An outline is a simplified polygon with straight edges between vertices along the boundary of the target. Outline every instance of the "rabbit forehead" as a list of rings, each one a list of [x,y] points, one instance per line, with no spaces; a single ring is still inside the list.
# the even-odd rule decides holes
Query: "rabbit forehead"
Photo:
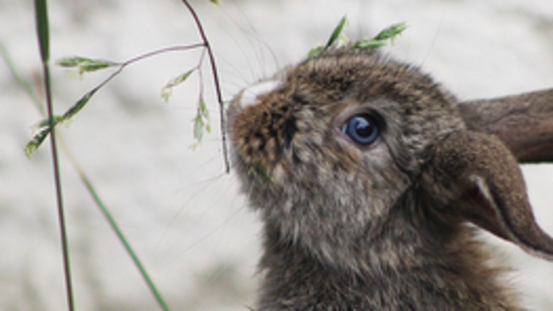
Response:
[[[385,113],[394,111],[394,120],[385,120],[397,123],[401,129],[400,134],[414,156],[425,150],[432,142],[440,139],[453,131],[464,129],[464,123],[459,114],[455,98],[448,92],[414,67],[399,63],[386,58],[375,52],[352,50],[337,50],[303,63],[287,71],[285,83],[289,87],[293,87],[296,94],[303,94],[308,104],[328,106],[320,110],[334,115],[347,108],[343,102],[354,102],[358,105],[371,105],[375,103]]]
[[[359,103],[382,97],[391,99],[401,104],[408,114],[418,113],[423,114],[428,111],[440,110],[446,113],[456,106],[455,99],[429,77],[421,73],[416,67],[399,63],[381,56],[376,53],[360,52],[356,50],[339,51],[308,61],[288,70],[286,77],[286,84],[294,87],[298,90],[305,90],[329,103],[346,98],[355,98]]]

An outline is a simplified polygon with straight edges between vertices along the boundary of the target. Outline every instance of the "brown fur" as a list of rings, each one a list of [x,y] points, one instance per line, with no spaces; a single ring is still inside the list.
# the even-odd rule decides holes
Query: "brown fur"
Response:
[[[546,257],[553,255],[553,242],[534,223],[521,175],[515,160],[501,142],[495,138],[469,131],[459,114],[456,99],[416,68],[389,60],[374,52],[344,49],[329,52],[286,70],[279,76],[282,82],[278,88],[257,97],[256,104],[241,108],[239,94],[228,110],[235,165],[252,206],[259,211],[264,222],[264,254],[260,266],[265,276],[258,305],[258,310],[520,310],[516,296],[502,277],[502,268],[492,261],[487,247],[478,242],[468,220],[535,253]],[[340,131],[343,121],[361,111],[368,111],[378,117],[381,134],[379,140],[370,146],[359,146]]]

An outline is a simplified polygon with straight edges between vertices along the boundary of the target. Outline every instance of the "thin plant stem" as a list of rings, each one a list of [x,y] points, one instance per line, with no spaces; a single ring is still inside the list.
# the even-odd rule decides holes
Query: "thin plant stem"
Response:
[[[60,144],[77,172],[79,177],[92,197],[95,202],[123,245],[125,249],[130,256],[133,262],[138,269],[142,277],[155,298],[158,304],[162,310],[166,311],[170,310],[167,304],[146,270],[139,258],[136,254],[109,210],[100,197],[89,179],[62,139],[60,140]]]
[[[60,236],[62,247],[66,291],[68,307],[70,311],[75,310],[74,305],[74,300],[70,265],[69,248],[67,238],[67,230],[65,222],[65,218],[61,178],[57,148],[55,131],[50,132],[50,141],[54,175],[58,215],[58,219],[60,227]],[[53,127],[53,109],[49,63],[49,55],[50,51],[49,40],[49,27],[47,5],[47,0],[35,0],[35,9],[37,29],[40,51],[44,83],[46,104],[47,108],[47,115]]]
[[[183,2],[191,14],[195,22],[208,54],[211,66],[212,75],[214,80],[215,89],[219,105],[220,119],[220,123],[222,139],[223,156],[225,165],[225,170],[228,174],[230,171],[230,163],[228,157],[226,131],[224,109],[224,103],[220,86],[217,67],[211,46],[204,31],[203,26],[196,12],[187,0],[183,0]]]
[[[60,237],[62,244],[63,259],[64,265],[66,287],[69,310],[74,311],[74,302],[72,282],[70,263],[69,248],[67,236],[67,229],[65,221],[65,216],[60,169],[59,166],[59,158],[57,148],[56,135],[54,130],[50,135],[50,141],[54,175],[55,183],[57,205],[58,207],[58,219],[60,227]],[[43,69],[45,90],[47,107],[47,114],[51,120],[53,116],[53,113],[51,95],[51,86],[48,65],[43,63]]]
[[[174,46],[160,49],[137,56],[122,63],[121,65],[125,66],[130,64],[141,60],[147,58],[160,54],[172,51],[177,51],[188,50],[207,46],[203,43],[195,43],[197,44],[193,44],[182,46]]]
[[[94,93],[98,90],[104,86],[123,71],[126,67],[134,63],[144,59],[149,58],[156,55],[172,51],[186,50],[193,49],[201,47],[205,47],[205,44],[201,43],[197,43],[199,44],[195,44],[183,46],[179,46],[171,47],[160,49],[140,55],[124,62],[119,64],[119,68],[98,85],[91,91],[88,93]]]
[[[147,272],[139,258],[136,254],[128,241],[125,237],[114,218],[107,208],[103,203],[88,178],[80,170],[79,175],[94,200],[100,208],[105,217],[128,253],[131,257],[135,265],[139,270],[141,274],[162,310],[169,311],[169,308],[165,301]]]

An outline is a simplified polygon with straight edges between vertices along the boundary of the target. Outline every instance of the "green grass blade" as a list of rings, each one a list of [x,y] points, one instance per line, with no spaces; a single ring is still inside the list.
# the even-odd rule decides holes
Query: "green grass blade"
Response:
[[[25,155],[29,158],[32,156],[37,149],[44,141],[48,135],[52,132],[53,128],[54,127],[47,126],[40,130],[24,148]]]
[[[407,27],[406,23],[403,22],[401,23],[394,24],[388,27],[381,31],[378,35],[374,37],[374,40],[378,41],[385,40],[389,40],[393,41],[395,37],[402,33]]]
[[[76,56],[72,57],[65,57],[57,60],[56,65],[67,68],[77,68],[78,72],[81,77],[83,76],[85,72],[91,72],[119,65],[119,64],[112,62],[87,58]]]
[[[38,133],[34,135],[32,139],[29,142],[24,148],[25,153],[27,157],[31,157],[44,141],[46,137],[50,134],[55,127],[61,123],[68,120],[77,114],[81,110],[82,110],[91,98],[101,87],[96,87],[87,93],[61,116],[53,116],[44,120],[39,123],[39,126],[42,127]]]
[[[49,52],[49,23],[47,11],[47,0],[35,0],[35,16],[37,28],[41,58],[44,63],[48,62],[50,57]]]
[[[388,40],[393,44],[396,37],[402,33],[408,26],[404,23],[398,23],[390,26],[384,29],[377,34],[374,38],[365,40],[359,41],[352,45],[351,49],[375,49],[380,48],[386,45]]]
[[[314,48],[309,51],[306,57],[306,60],[309,59],[313,58],[319,55],[324,51],[324,47],[323,46],[319,46]]]
[[[325,46],[319,46],[314,48],[309,51],[306,57],[305,61],[306,61],[312,58],[317,57],[321,55],[333,45],[338,41],[345,25],[346,25],[348,21],[346,16],[344,16],[339,22],[337,26],[334,29]]]
[[[333,31],[328,41],[323,50],[327,50],[329,48],[337,41],[341,34],[344,26],[346,25],[347,21],[347,19],[345,15],[340,21],[339,23]]]
[[[100,208],[105,217],[121,242],[127,252],[131,257],[135,265],[139,270],[148,287],[154,296],[161,309],[165,311],[169,311],[169,308],[143,265],[123,233],[112,215],[102,201],[87,177],[83,174],[79,174],[83,182],[96,203]]]
[[[66,111],[60,120],[62,122],[69,120],[71,118],[76,115],[79,111],[83,109],[84,107],[95,93],[100,89],[96,88],[88,92],[83,96],[82,96],[80,100]]]
[[[182,83],[196,70],[198,69],[194,68],[172,79],[162,88],[161,93],[162,97],[166,103],[171,95],[173,87],[177,86],[177,85]]]

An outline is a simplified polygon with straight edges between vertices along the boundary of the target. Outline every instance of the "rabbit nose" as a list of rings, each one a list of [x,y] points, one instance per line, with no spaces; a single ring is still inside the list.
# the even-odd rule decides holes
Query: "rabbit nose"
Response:
[[[240,107],[243,109],[249,106],[256,104],[258,96],[269,93],[277,88],[282,85],[282,81],[274,80],[268,80],[251,86],[245,89],[242,94],[239,103]]]

